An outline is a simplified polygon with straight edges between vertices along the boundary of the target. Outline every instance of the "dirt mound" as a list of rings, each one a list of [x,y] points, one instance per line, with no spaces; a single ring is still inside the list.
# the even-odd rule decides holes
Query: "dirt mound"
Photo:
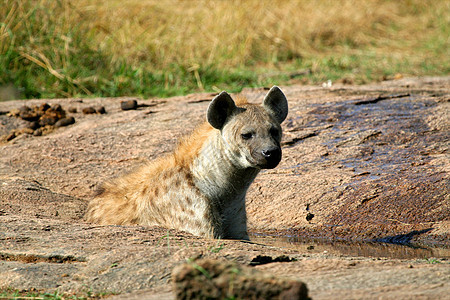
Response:
[[[309,300],[307,289],[305,284],[299,281],[278,279],[269,273],[262,272],[234,263],[225,263],[213,260],[203,259],[189,262],[174,269],[172,275],[177,299],[228,299],[232,298],[253,299],[288,299]]]

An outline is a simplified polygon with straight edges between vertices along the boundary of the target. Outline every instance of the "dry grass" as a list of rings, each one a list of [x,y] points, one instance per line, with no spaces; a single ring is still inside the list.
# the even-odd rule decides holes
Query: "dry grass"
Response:
[[[80,0],[75,2],[66,0],[54,1],[50,0],[26,1],[3,0],[0,16],[4,21],[0,26],[0,53],[4,54],[13,49],[20,57],[8,62],[7,68],[29,64],[53,77],[51,88],[55,90],[64,85],[62,96],[76,93],[96,94],[117,95],[121,88],[133,85],[129,80],[142,80],[138,87],[128,89],[128,93],[150,94],[141,86],[153,82],[162,86],[159,91],[174,88],[185,91],[182,87],[184,81],[189,89],[210,89],[215,85],[263,84],[256,75],[268,70],[292,70],[298,68],[310,68],[314,73],[307,78],[313,82],[329,78],[348,77],[357,82],[381,79],[371,77],[374,71],[379,77],[400,71],[409,65],[413,66],[404,73],[414,75],[432,73],[441,74],[449,71],[448,65],[450,1],[393,1],[257,0],[236,1],[134,0]],[[74,64],[85,66],[83,70],[75,70]],[[423,59],[429,62],[423,67]],[[113,72],[103,70],[109,67]],[[284,78],[271,78],[276,81]]]
[[[194,68],[199,65],[221,64],[226,67],[235,67],[251,65],[259,62],[272,63],[316,54],[332,47],[343,44],[359,47],[367,45],[379,39],[392,39],[393,32],[389,32],[390,25],[400,18],[401,5],[393,1],[277,1],[273,0],[241,1],[130,1],[125,5],[119,0],[97,2],[90,7],[87,0],[77,9],[92,22],[89,27],[95,32],[95,39],[99,46],[108,51],[115,59],[126,57],[129,63],[135,65],[149,62],[159,68],[169,67],[173,63]],[[402,18],[403,26],[409,30],[408,35],[413,31],[412,24],[416,29],[420,26],[412,16],[408,18]]]
[[[150,62],[159,68],[165,68],[174,63],[194,68],[199,65],[221,64],[227,67],[235,67],[251,65],[259,62],[271,63],[315,55],[333,50],[335,46],[344,45],[353,48],[360,48],[374,43],[400,47],[404,50],[422,40],[435,26],[435,14],[443,14],[447,11],[446,19],[450,21],[448,11],[450,7],[448,1],[344,1],[280,1],[272,0],[242,1],[127,1],[127,5],[123,5],[123,0],[95,1],[96,5],[88,6],[86,1],[84,7],[79,8],[91,23],[90,28],[95,31],[95,41],[116,59],[120,57],[126,57],[132,65]]]

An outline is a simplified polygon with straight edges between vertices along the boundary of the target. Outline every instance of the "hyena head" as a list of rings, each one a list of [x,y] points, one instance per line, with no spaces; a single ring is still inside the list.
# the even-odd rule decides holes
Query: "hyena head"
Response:
[[[280,161],[282,153],[280,144],[282,133],[280,124],[284,121],[288,113],[288,106],[286,97],[278,87],[274,85],[265,97],[262,106],[247,104],[238,107],[228,93],[223,92],[213,99],[207,111],[207,120],[213,127],[221,131],[221,135],[224,141],[226,156],[241,167],[246,168],[250,167],[262,169],[271,169],[276,167]]]

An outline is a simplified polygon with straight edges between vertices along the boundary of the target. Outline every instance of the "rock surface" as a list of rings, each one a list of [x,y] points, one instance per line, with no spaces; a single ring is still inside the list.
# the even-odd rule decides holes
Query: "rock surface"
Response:
[[[32,100],[0,102],[0,136],[29,125],[27,121],[8,116],[7,113],[24,105],[59,104],[76,122],[41,136],[24,133],[0,145],[0,288],[33,289],[85,295],[104,293],[125,299],[174,298],[170,281],[172,269],[190,258],[213,258],[249,264],[259,256],[279,257],[283,255],[296,260],[262,264],[253,267],[307,283],[312,299],[343,298],[439,298],[448,295],[450,274],[447,260],[361,258],[356,256],[296,249],[287,243],[281,247],[235,241],[202,240],[184,233],[159,228],[100,226],[84,223],[82,218],[88,201],[102,181],[128,171],[148,159],[153,159],[173,149],[178,139],[204,120],[207,106],[213,94],[195,94],[184,97],[145,100],[134,110],[122,111],[120,103],[133,98]],[[284,124],[283,160],[276,169],[261,172],[249,191],[247,203],[250,230],[254,233],[297,236],[307,239],[378,241],[424,244],[449,247],[450,219],[450,199],[448,142],[450,138],[450,77],[405,79],[364,86],[334,86],[330,88],[297,86],[283,87],[290,105],[290,113]],[[265,91],[261,89],[243,89],[250,102],[260,102]],[[104,106],[106,114],[82,114],[83,108]]]

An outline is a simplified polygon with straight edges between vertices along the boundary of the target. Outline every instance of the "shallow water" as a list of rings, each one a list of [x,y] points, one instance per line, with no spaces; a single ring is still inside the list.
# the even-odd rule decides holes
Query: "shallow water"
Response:
[[[410,259],[432,259],[430,258],[446,259],[450,259],[450,249],[429,246],[415,245],[402,245],[389,243],[373,242],[330,241],[322,240],[306,240],[296,237],[287,237],[259,236],[254,235],[250,237],[252,242],[254,242],[277,247],[293,249],[301,253],[330,254],[342,256],[370,257],[381,258]]]

